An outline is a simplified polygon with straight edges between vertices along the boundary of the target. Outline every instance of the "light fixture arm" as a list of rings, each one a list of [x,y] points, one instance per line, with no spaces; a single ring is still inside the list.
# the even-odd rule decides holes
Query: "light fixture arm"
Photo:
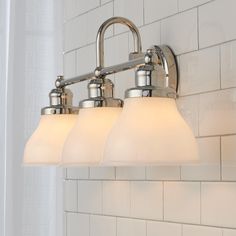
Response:
[[[104,22],[100,27],[97,34],[96,43],[97,68],[103,68],[104,66],[104,36],[106,31],[108,27],[114,24],[122,24],[128,27],[132,33],[134,42],[134,54],[140,54],[142,51],[141,39],[139,31],[137,27],[129,20],[125,18],[121,17],[112,17]]]
[[[178,85],[178,79],[177,66],[174,54],[169,47],[165,45],[153,46],[147,49],[145,53],[142,52],[141,39],[138,28],[128,19],[121,17],[112,17],[104,22],[100,27],[97,34],[96,43],[96,54],[97,66],[94,71],[89,73],[64,80],[65,79],[56,79],[56,88],[63,88],[67,86],[87,80],[90,80],[89,87],[89,95],[91,89],[97,88],[97,94],[101,94],[108,98],[105,94],[113,94],[113,86],[112,82],[104,78],[108,75],[135,68],[136,70],[136,87],[126,91],[126,97],[155,96],[174,97],[175,99]],[[133,34],[134,46],[134,52],[129,53],[129,60],[125,62],[107,67],[104,66],[104,39],[105,33],[109,26],[114,24],[122,24],[127,26]]]

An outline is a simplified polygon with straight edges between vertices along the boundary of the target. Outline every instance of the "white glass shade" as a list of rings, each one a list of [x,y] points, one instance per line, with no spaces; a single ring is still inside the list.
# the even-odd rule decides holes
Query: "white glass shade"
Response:
[[[99,108],[84,108],[80,110],[78,118],[76,124],[69,134],[67,139],[63,150],[62,165],[84,165],[91,166],[99,164],[101,160],[103,154],[105,142],[108,134],[113,125],[117,119],[122,109],[120,108],[103,107]]]
[[[177,109],[175,100],[170,98],[163,98],[153,97],[151,98],[131,98],[125,99],[124,108],[119,118],[113,127],[108,137],[105,149],[102,165],[112,165],[116,166],[123,165],[168,165],[193,162],[198,160],[198,152],[196,142],[191,130],[181,116]]]
[[[24,164],[29,165],[45,165],[56,164],[60,163],[61,159],[62,151],[65,140],[69,132],[74,125],[76,121],[77,115],[68,114],[70,115],[42,115],[39,124],[37,128],[28,141],[25,148],[24,155]]]

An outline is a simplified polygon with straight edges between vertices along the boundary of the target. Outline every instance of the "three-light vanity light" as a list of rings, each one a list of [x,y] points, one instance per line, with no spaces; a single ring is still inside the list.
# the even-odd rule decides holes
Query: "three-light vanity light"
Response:
[[[98,31],[96,44],[97,66],[94,72],[64,80],[62,76],[58,77],[55,84],[56,88],[50,92],[50,106],[41,109],[41,117],[38,127],[26,144],[24,155],[24,163],[30,165],[40,165],[59,164],[68,166],[75,165],[84,165],[89,166],[98,165],[123,166],[142,165],[162,165],[186,163],[198,161],[198,152],[195,139],[190,129],[177,110],[175,101],[177,92],[178,80],[177,67],[175,57],[168,46],[152,46],[144,53],[142,52],[140,35],[136,26],[130,20],[120,17],[112,17],[103,23]],[[134,41],[134,51],[129,56],[129,61],[109,67],[104,67],[104,35],[107,28],[116,23],[126,25],[131,30]],[[135,87],[126,90],[124,103],[119,99],[113,97],[113,83],[105,76],[131,69],[135,69]],[[72,107],[72,92],[65,87],[86,80],[90,80],[88,86],[88,98],[80,102],[78,107]]]

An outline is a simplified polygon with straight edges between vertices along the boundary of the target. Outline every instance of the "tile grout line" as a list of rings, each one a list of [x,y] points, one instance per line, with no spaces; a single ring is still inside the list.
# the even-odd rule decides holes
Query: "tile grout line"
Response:
[[[221,56],[222,52],[221,53],[222,48],[220,44],[219,47],[219,77],[220,89],[224,89],[222,87],[222,72],[221,69],[222,71],[221,66],[222,60]]]
[[[207,224],[192,223],[176,221],[166,220],[151,219],[147,219],[138,217],[133,217],[118,215],[120,216],[109,214],[103,214],[87,212],[79,212],[69,211],[65,211],[65,213],[73,213],[85,215],[98,216],[118,218],[134,220],[138,220],[154,222],[164,223],[168,224],[169,223],[183,225],[195,226],[204,227],[209,227],[219,229],[225,229],[236,230],[236,228],[224,226],[211,225]]]
[[[91,214],[88,215],[89,219],[89,236],[91,236]]]
[[[222,89],[217,89],[206,91],[199,92],[190,94],[183,95],[179,95],[177,99],[179,98],[183,98],[196,95],[203,95],[212,93],[224,91],[228,90],[232,90],[236,88],[236,86],[232,87],[230,87]]]
[[[197,100],[197,136],[200,137],[200,103],[201,99],[200,95],[198,95]]]
[[[118,235],[118,217],[116,216],[115,220],[116,222],[116,226],[115,224],[116,228],[116,236]]]
[[[222,137],[220,137],[220,141],[219,145],[220,151],[220,180],[222,181],[223,180],[222,171],[222,163],[223,165],[222,158]]]
[[[104,213],[104,181],[101,181],[102,193],[102,200],[101,198],[102,204],[102,208],[101,211],[103,215]]]
[[[220,46],[226,44],[233,42],[236,42],[236,37],[232,39],[222,42],[221,42],[214,44],[203,47],[200,47],[199,49],[195,49],[188,51],[182,52],[180,53],[174,55],[176,56],[181,56],[192,53],[207,49],[214,47]],[[73,51],[78,50],[85,48],[94,44],[95,46],[96,41],[93,41],[80,46],[76,47],[75,48],[63,51],[63,54],[67,54],[73,52]],[[116,33],[113,35],[105,37],[105,41],[126,33],[129,33],[129,31],[121,31],[123,32]],[[159,21],[151,23],[150,25],[158,22],[160,23],[160,39],[161,37],[161,30],[162,20]],[[139,29],[145,26],[140,26],[142,27],[138,27]],[[160,41],[161,43],[161,38]]]
[[[129,215],[131,219],[132,217],[131,209],[132,207],[132,190],[131,181],[127,181],[129,182],[129,199],[130,197],[129,202]]]
[[[76,180],[77,191],[76,192],[76,199],[77,211],[79,211],[79,180]]]
[[[145,224],[146,232],[146,236],[148,236],[148,222],[149,221],[145,220]]]
[[[76,18],[80,18],[80,17],[85,15],[93,11],[101,8],[106,5],[110,4],[110,3],[114,1],[109,1],[105,3],[100,5],[99,3],[99,5],[88,10],[83,12],[84,13],[81,13],[68,19],[64,19],[63,22],[64,25],[76,19]]]
[[[157,19],[155,20],[142,25],[140,26],[146,26],[159,21],[162,20],[164,20],[180,14],[183,13],[190,11],[199,7],[201,7],[205,5],[209,4],[214,1],[216,0],[211,0],[213,1],[206,2],[202,4],[194,6],[190,8],[185,9],[181,11],[179,11],[164,17],[160,19]],[[71,21],[75,20],[75,19],[87,14],[104,6],[111,3],[111,2],[115,2],[114,1],[110,1],[108,2],[107,2],[103,4],[100,5],[102,6],[98,6],[90,9],[82,13],[75,16],[73,16],[73,17],[63,21],[63,24],[69,23]]]
[[[68,222],[67,217],[67,213],[64,213],[65,221],[65,232],[66,236],[68,236],[67,232],[68,230],[67,229],[68,227],[67,226]]]
[[[147,180],[145,178],[141,179],[132,180],[128,179],[93,179],[79,179],[77,180],[81,182],[92,181],[90,182],[96,181],[100,181],[104,182],[105,181],[114,182],[118,181],[127,182],[143,182],[147,181],[151,182],[176,182],[178,183],[183,182],[190,183],[188,182],[196,183],[201,182],[218,183],[233,183],[236,181],[234,180],[224,180],[214,179],[216,180],[208,179],[194,179],[196,180],[190,179],[181,179],[183,180],[177,179],[164,180],[162,179],[147,179]],[[68,179],[64,181],[71,181],[71,180],[75,181],[75,179]]]
[[[200,210],[199,208],[200,212],[200,225],[202,225],[202,182],[200,182]]]
[[[143,6],[143,25],[145,25],[145,0],[142,0]]]
[[[112,0],[112,9],[113,11],[112,14],[114,18],[115,10],[115,4],[114,0]],[[112,34],[114,38],[115,32],[115,25],[112,25],[112,30],[113,34]]]
[[[165,219],[165,199],[164,201],[165,195],[165,184],[163,180],[162,182],[162,205],[163,203],[162,210],[162,218],[163,222]]]
[[[183,179],[182,174],[182,166],[180,164],[179,169],[180,173],[179,176],[179,180],[182,181],[182,177]]]
[[[77,66],[78,66],[77,53],[77,49],[75,52],[75,75],[78,74],[78,70]]]
[[[200,38],[199,33],[200,35],[199,24],[199,7],[197,7],[197,43],[198,51],[200,47],[199,48],[200,41],[199,43]]]

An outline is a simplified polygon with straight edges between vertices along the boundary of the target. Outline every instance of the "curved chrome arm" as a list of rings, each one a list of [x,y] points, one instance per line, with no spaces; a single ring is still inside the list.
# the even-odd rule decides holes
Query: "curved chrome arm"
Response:
[[[128,26],[132,33],[134,41],[134,52],[136,53],[140,53],[142,52],[141,39],[139,31],[137,27],[129,20],[125,18],[121,17],[112,17],[105,21],[100,27],[97,34],[96,43],[96,54],[97,64],[97,68],[103,68],[104,66],[104,37],[106,29],[113,24],[118,24],[116,23],[122,24]]]

